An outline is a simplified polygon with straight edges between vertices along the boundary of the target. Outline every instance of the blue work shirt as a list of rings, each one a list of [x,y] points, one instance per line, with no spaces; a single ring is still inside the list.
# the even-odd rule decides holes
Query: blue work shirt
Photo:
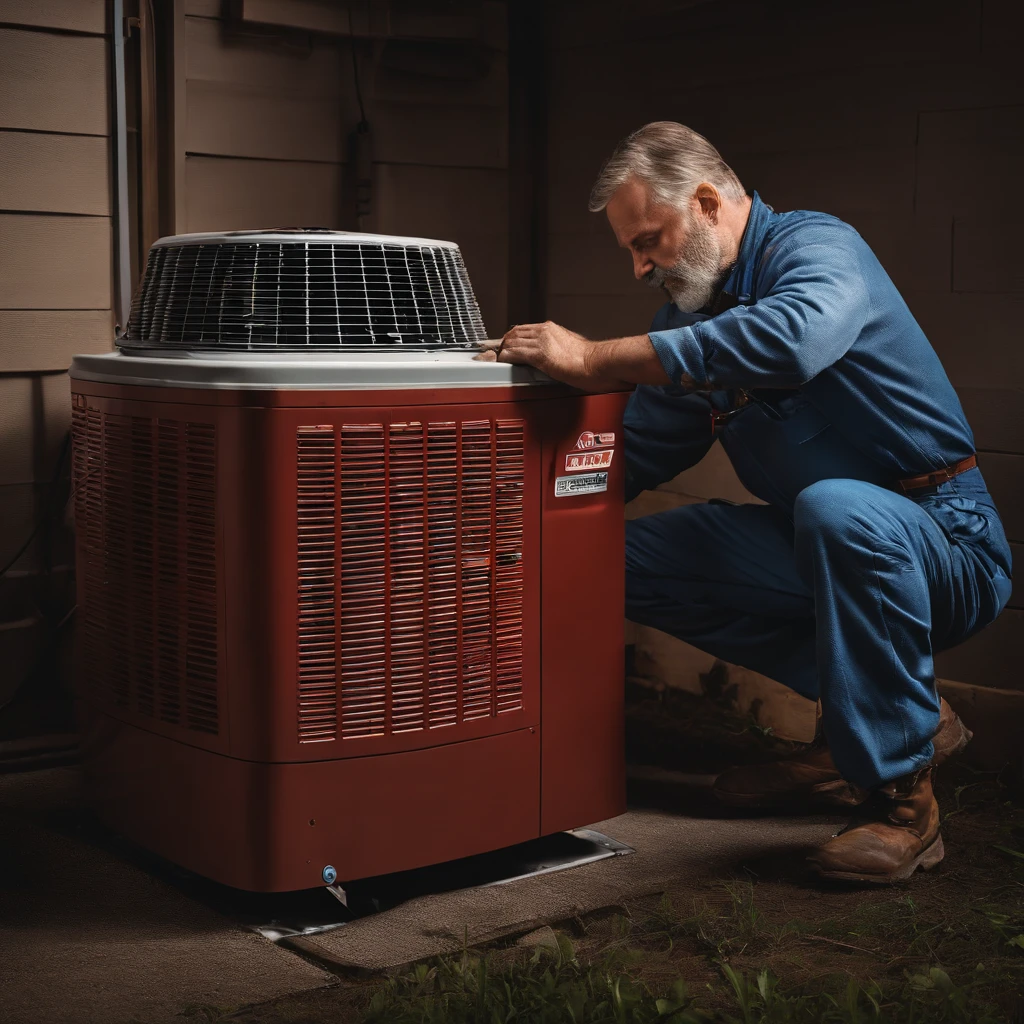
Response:
[[[649,336],[672,385],[636,387],[625,414],[627,499],[666,481],[698,462],[718,437],[745,487],[763,500],[791,511],[798,492],[821,478],[854,478],[892,489],[903,479],[950,466],[974,453],[974,440],[957,396],[935,352],[887,273],[855,229],[835,217],[807,210],[777,214],[755,193],[738,257],[710,313],[686,314],[669,302],[655,316]],[[938,487],[914,493],[914,499],[933,505],[941,524],[963,533],[992,534],[983,545],[1000,570],[1010,572],[1010,555],[998,518],[979,469],[973,469]],[[712,411],[728,412],[744,392],[753,400],[713,428]]]

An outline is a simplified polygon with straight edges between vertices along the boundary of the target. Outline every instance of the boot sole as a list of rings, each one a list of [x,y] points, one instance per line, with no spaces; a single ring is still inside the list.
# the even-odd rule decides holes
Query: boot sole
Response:
[[[917,870],[928,871],[938,865],[944,858],[944,844],[940,833],[933,843],[926,848],[912,861],[898,871],[888,875],[878,875],[865,873],[838,871],[826,871],[818,868],[814,861],[810,861],[812,867],[820,878],[831,880],[881,885],[888,885],[909,879]]]

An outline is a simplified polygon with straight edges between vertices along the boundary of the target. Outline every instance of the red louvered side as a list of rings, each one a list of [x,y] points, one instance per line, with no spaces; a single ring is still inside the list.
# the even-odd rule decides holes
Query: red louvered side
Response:
[[[154,433],[152,421],[148,417],[132,416],[131,421],[131,467],[130,520],[132,524],[129,549],[134,570],[131,574],[131,608],[136,610],[130,617],[129,641],[134,669],[134,692],[139,714],[148,718],[158,717],[158,703],[157,668],[153,654],[156,631],[152,595],[155,579],[156,548],[155,505],[153,498]]]
[[[390,570],[389,625],[391,729],[395,734],[428,727],[429,694],[426,685],[429,657],[426,611],[429,592],[426,586],[426,552],[429,539],[429,526],[425,513],[425,430],[420,423],[392,423],[389,428],[388,484],[389,494],[389,564]]]
[[[185,612],[186,624],[184,644],[185,662],[185,708],[187,729],[215,735],[218,731],[218,620],[216,564],[216,439],[213,424],[186,422],[184,426],[184,525]]]
[[[178,598],[180,570],[180,541],[178,525],[179,493],[179,461],[177,455],[180,444],[180,422],[168,419],[155,422],[156,436],[155,492],[152,497],[155,510],[156,532],[156,560],[153,583],[153,594],[161,593],[170,599],[163,602],[158,615],[154,613],[155,628],[157,640],[155,654],[158,696],[156,717],[169,725],[178,725],[181,715],[181,682],[183,671],[180,640],[181,628],[181,603]]]
[[[427,676],[428,694],[427,721],[429,729],[454,725],[458,721],[459,699],[460,623],[457,578],[458,555],[457,532],[459,497],[457,426],[455,422],[427,423],[426,472],[427,508],[426,512],[427,578],[426,624],[429,641],[427,655]]]
[[[337,449],[333,429],[329,426],[298,427],[297,437],[298,595],[298,664],[297,673],[299,742],[306,743],[334,740],[337,732],[335,639],[336,631],[335,596],[336,548],[334,507]]]
[[[562,497],[555,481],[584,431],[620,434],[625,395],[569,395],[543,387],[321,392],[123,386],[74,380],[74,437],[83,741],[90,799],[104,822],[163,857],[224,884],[270,892],[322,885],[327,863],[347,880],[468,856],[614,816],[624,808],[622,645],[622,448],[615,447],[606,490]]]
[[[341,736],[347,739],[383,735],[388,712],[387,659],[388,655],[386,567],[387,563],[386,519],[387,513],[387,491],[385,427],[380,424],[355,424],[340,427],[340,487],[334,510],[340,524],[339,602],[340,606],[339,651]]]
[[[462,422],[460,431],[461,507],[460,553],[461,619],[461,719],[467,721],[492,715],[494,695],[492,618],[494,607],[493,582],[495,529],[494,518],[494,450],[491,421]]]
[[[497,420],[496,428],[495,590],[494,634],[495,640],[495,710],[500,714],[521,710],[523,696],[523,635],[524,589],[523,560],[525,445],[524,422],[517,420]]]
[[[107,612],[104,554],[103,445],[102,413],[96,408],[87,406],[83,399],[76,399],[72,417],[74,509],[78,558],[77,572],[79,596],[78,604],[79,666],[78,683],[81,690],[99,700],[108,700],[109,696],[105,691],[110,645],[105,631],[110,618]]]
[[[216,488],[216,431],[213,423],[133,414],[103,400],[76,396],[73,412],[74,480],[81,625],[79,680],[81,694],[117,717],[193,735],[218,736],[221,730],[220,714]]]
[[[337,739],[347,743],[452,729],[442,742],[457,739],[461,728],[523,709],[523,681],[525,421],[517,418],[401,419],[396,415],[391,421],[296,427],[298,578],[298,743]],[[327,638],[335,631],[333,650]]]

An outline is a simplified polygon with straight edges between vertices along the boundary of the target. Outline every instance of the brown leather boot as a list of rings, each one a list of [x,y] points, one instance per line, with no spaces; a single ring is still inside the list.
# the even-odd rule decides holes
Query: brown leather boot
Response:
[[[874,791],[859,812],[856,821],[809,856],[808,863],[819,876],[827,879],[874,884],[889,884],[910,878],[917,869],[928,870],[942,861],[945,852],[939,829],[939,810],[932,788],[933,764],[912,774],[893,781]]]
[[[714,783],[713,792],[719,801],[732,807],[793,812],[801,812],[854,807],[866,800],[866,792],[853,787],[843,779],[835,765],[827,745],[822,737],[805,750],[793,757],[766,764],[734,767],[722,773]],[[933,739],[934,753],[932,764],[938,765],[962,751],[973,735],[945,700],[941,698],[939,727]]]

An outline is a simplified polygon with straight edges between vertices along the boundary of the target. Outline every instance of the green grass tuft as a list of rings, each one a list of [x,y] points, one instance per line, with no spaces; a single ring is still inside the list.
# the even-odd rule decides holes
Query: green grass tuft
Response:
[[[677,982],[665,996],[657,997],[642,982],[610,969],[607,964],[581,963],[569,937],[559,934],[557,948],[539,946],[531,956],[496,971],[489,966],[488,957],[465,951],[460,955],[436,959],[386,983],[371,999],[366,1024],[508,1024],[519,1021],[534,1024],[646,1024],[657,1021],[675,1024],[702,1024],[711,1018],[689,1012],[692,1001],[683,982]]]
[[[809,992],[785,987],[769,969],[745,972],[726,962],[720,963],[722,984],[708,986],[702,998],[691,994],[685,981],[678,979],[660,994],[632,975],[618,970],[620,958],[581,961],[569,937],[559,934],[557,948],[542,947],[504,967],[493,967],[487,954],[464,953],[436,959],[388,981],[371,999],[365,1024],[643,1024],[889,1024],[997,1024],[1006,1019],[971,997],[975,982],[955,984],[943,969],[933,966],[919,973],[907,973],[897,987],[850,979],[833,990]]]

